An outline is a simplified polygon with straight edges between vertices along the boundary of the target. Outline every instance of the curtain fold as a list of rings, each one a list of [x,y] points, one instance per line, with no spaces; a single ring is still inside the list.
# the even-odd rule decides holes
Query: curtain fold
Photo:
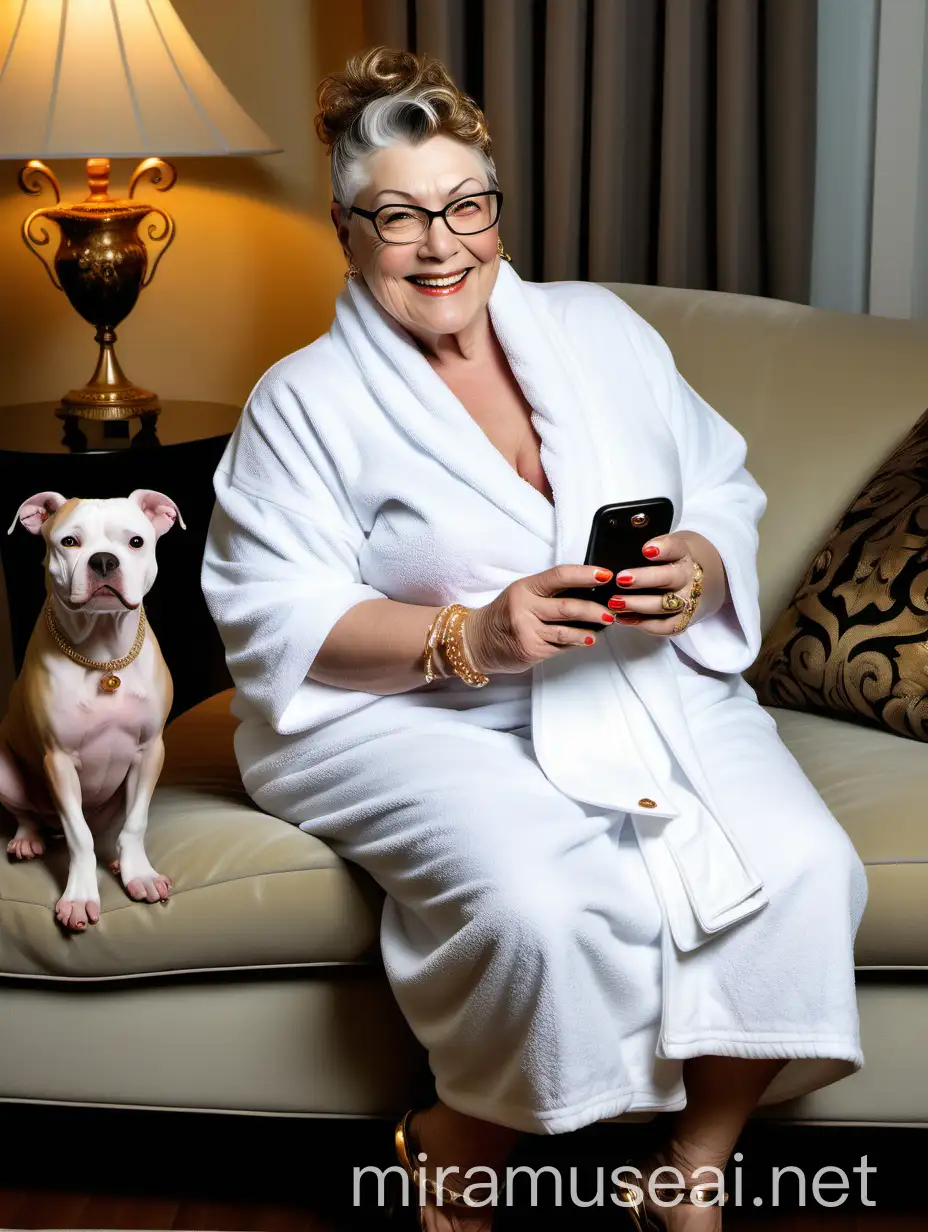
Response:
[[[409,48],[411,41],[409,24],[410,20],[409,4],[408,0],[363,0],[363,12],[365,36],[370,45],[382,45],[404,49]]]
[[[924,0],[899,0],[894,4],[882,4],[879,12],[871,233],[870,237],[869,312],[899,318],[923,315],[928,309],[922,251],[928,172],[928,99],[925,85],[928,56],[928,6]]]
[[[467,45],[465,33],[467,21],[474,17],[474,8],[470,5],[471,13],[465,13],[465,0],[441,0],[440,4],[432,0],[417,0],[415,7],[416,50],[428,52],[442,60],[455,82],[460,84],[466,74],[465,58]]]
[[[670,0],[666,8],[663,47],[663,88],[657,281],[661,285],[705,288],[710,286],[711,240],[708,215],[713,188],[709,172],[710,62],[709,0]]]
[[[717,203],[717,283],[719,289],[759,294],[762,288],[760,149],[758,118],[760,114],[760,12],[754,0],[720,0],[717,58],[718,96],[717,119],[717,148],[724,153],[719,159],[716,183]]]
[[[809,302],[816,146],[818,0],[365,0],[366,39],[433,53],[444,61],[455,80],[486,112],[505,201],[500,233],[522,276],[534,280],[598,279],[738,291]]]
[[[811,277],[811,245],[814,196],[816,133],[816,38],[818,9],[815,0],[777,0],[765,8],[764,33],[767,46],[764,100],[767,120],[764,145],[767,217],[766,236],[769,265],[765,280],[779,298],[808,303]]]
[[[622,280],[641,283],[648,282],[656,268],[657,232],[653,224],[659,207],[658,178],[662,81],[658,51],[662,20],[660,0],[595,0],[592,78],[596,84],[595,103],[591,109],[591,129],[589,239],[589,269],[595,271],[622,271]]]
[[[818,0],[820,27],[818,54],[818,108],[811,302],[817,306],[906,319],[928,318],[928,106],[928,0]]]
[[[578,277],[580,267],[580,235],[585,222],[582,209],[583,190],[582,177],[584,130],[585,53],[587,16],[587,0],[548,0],[546,14],[544,74],[543,193],[541,208],[544,221],[543,268],[545,280],[565,280]]]
[[[879,0],[819,0],[817,136],[811,301],[817,307],[866,313],[870,297],[870,240],[872,221],[877,64],[880,16]]]
[[[524,35],[531,26],[532,0],[494,0],[492,23],[485,24],[483,56],[484,86],[482,104],[493,139],[493,153],[504,197],[504,210],[499,231],[516,268],[520,270],[535,269],[535,234],[542,222],[533,202],[542,194],[534,192],[536,136],[532,44]]]

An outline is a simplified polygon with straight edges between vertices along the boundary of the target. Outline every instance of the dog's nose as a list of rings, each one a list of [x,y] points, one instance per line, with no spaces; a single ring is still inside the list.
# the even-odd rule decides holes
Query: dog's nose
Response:
[[[111,553],[105,552],[98,552],[91,555],[88,562],[90,570],[104,578],[110,573],[119,568],[119,559]]]

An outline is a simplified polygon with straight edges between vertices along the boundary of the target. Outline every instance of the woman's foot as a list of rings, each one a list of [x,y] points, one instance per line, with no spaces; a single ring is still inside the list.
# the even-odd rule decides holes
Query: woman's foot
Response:
[[[715,1171],[699,1171],[704,1168],[717,1169],[724,1175],[726,1160],[699,1148],[697,1144],[671,1139],[662,1149],[640,1163],[642,1178],[638,1184],[644,1192],[642,1210],[656,1227],[667,1232],[719,1232],[722,1228],[722,1207],[718,1202],[725,1191],[724,1183],[719,1187]],[[707,1187],[703,1200],[710,1205],[699,1205],[677,1200],[677,1195],[684,1192],[679,1186],[681,1179],[684,1185],[698,1184]],[[655,1175],[654,1188],[669,1187],[670,1191],[660,1202],[652,1201],[649,1190],[649,1179]]]
[[[474,1167],[493,1169],[497,1186],[505,1182],[505,1163],[520,1135],[515,1131],[457,1113],[440,1102],[431,1108],[413,1114],[408,1123],[409,1139],[407,1147],[411,1163],[422,1170],[428,1179],[437,1180],[437,1167],[458,1170],[447,1172],[441,1180],[446,1187],[463,1193],[473,1186],[470,1196],[477,1202],[484,1202],[491,1192],[485,1185],[494,1178],[490,1172],[479,1171],[469,1178],[465,1174]],[[420,1196],[410,1183],[410,1202],[420,1214],[422,1232],[491,1232],[495,1207],[491,1205],[437,1205],[432,1194],[424,1205],[420,1205]],[[425,1161],[417,1158],[420,1153],[426,1156]]]

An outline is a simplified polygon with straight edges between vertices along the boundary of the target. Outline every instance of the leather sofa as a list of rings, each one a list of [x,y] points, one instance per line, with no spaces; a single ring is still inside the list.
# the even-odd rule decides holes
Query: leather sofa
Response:
[[[254,809],[241,786],[234,761],[228,691],[177,717],[167,730],[168,755],[151,814],[149,848],[155,865],[173,876],[175,892],[167,908],[132,903],[104,871],[102,923],[84,935],[65,936],[52,921],[67,854],[59,848],[29,865],[0,864],[0,1100],[293,1115],[393,1117],[431,1092],[427,1059],[394,1005],[377,953],[381,891],[316,839]],[[607,283],[662,332],[688,380],[748,439],[748,465],[768,495],[759,555],[764,626],[770,628],[816,549],[844,508],[928,404],[928,324],[850,315],[732,294]],[[854,842],[868,869],[871,894],[856,949],[865,1069],[802,1098],[760,1107],[754,1116],[791,1122],[928,1125],[928,1071],[922,1051],[928,1030],[928,750],[921,743],[829,718],[774,709],[779,731]]]

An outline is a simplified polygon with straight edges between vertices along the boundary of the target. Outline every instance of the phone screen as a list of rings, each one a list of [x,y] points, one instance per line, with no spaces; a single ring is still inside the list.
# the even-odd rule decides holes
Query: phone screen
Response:
[[[653,538],[670,532],[673,519],[673,504],[667,497],[655,497],[636,502],[624,502],[602,506],[594,515],[584,564],[599,566],[611,570],[613,575],[608,582],[598,586],[569,588],[557,593],[594,602],[606,606],[607,600],[622,589],[615,584],[615,578],[619,573],[651,564],[642,554],[642,547]],[[558,623],[581,629],[603,629],[602,622],[563,620]],[[661,593],[661,589],[634,587],[629,593],[640,594]]]

